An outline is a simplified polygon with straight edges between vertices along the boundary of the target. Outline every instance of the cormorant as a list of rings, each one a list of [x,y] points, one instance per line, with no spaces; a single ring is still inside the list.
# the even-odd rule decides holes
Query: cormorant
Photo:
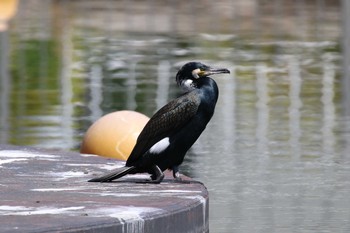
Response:
[[[178,72],[176,76],[177,83],[186,93],[168,103],[155,113],[147,123],[138,137],[135,145],[124,167],[116,169],[103,176],[89,180],[89,182],[108,182],[128,174],[142,173],[146,172],[151,174],[151,180],[146,181],[149,183],[160,183],[164,177],[163,171],[167,169],[172,169],[174,178],[180,179],[179,166],[183,161],[185,154],[195,142],[206,127],[213,115],[219,92],[216,82],[208,76],[223,73],[230,73],[228,69],[214,69],[199,62],[188,62]]]

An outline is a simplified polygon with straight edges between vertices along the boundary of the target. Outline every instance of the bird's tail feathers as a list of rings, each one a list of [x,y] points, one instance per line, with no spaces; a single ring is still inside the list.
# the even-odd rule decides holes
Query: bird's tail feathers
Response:
[[[134,167],[129,167],[125,166],[125,167],[118,168],[113,170],[109,173],[103,176],[91,179],[92,180],[88,180],[88,182],[107,182],[111,181],[115,179],[117,179],[130,173],[136,168]]]

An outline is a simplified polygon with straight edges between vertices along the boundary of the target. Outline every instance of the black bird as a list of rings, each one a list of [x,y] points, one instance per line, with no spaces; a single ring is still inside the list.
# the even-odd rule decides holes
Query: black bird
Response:
[[[124,167],[116,169],[103,176],[89,180],[89,182],[108,182],[128,174],[142,173],[146,172],[150,174],[152,180],[148,180],[149,183],[160,183],[164,177],[163,171],[167,169],[172,169],[174,178],[179,179],[179,166],[183,161],[185,154],[195,142],[203,131],[213,115],[219,92],[216,82],[208,76],[223,73],[231,73],[226,69],[214,69],[199,62],[189,62],[182,67],[178,72],[176,76],[177,85],[184,89],[185,93],[179,97],[171,101],[155,113],[145,126],[138,138],[136,144],[131,153]]]

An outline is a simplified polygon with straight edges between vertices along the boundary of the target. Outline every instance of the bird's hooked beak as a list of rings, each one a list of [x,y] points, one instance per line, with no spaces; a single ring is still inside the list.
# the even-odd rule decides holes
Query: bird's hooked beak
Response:
[[[217,69],[213,68],[209,68],[204,70],[198,69],[194,70],[193,72],[193,76],[197,77],[198,78],[206,76],[209,76],[215,74],[229,73],[231,72],[227,69],[223,68]]]

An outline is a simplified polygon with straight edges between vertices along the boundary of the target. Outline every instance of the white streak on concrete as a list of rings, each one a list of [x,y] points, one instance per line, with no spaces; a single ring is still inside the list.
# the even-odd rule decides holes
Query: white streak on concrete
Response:
[[[68,214],[73,211],[84,209],[86,207],[80,206],[76,207],[72,207],[58,208],[47,207],[39,208],[33,211],[28,211],[28,215],[34,215],[51,214],[61,214],[63,213]],[[27,212],[23,212],[22,214],[27,215]]]
[[[97,164],[95,165],[99,168],[107,170],[111,170],[123,167],[125,164],[125,162],[117,162],[119,163],[107,164],[102,164],[104,165]]]
[[[44,192],[52,192],[69,191],[75,191],[84,190],[88,189],[85,187],[68,187],[66,188],[45,188],[31,189],[31,191]]]
[[[7,163],[10,163],[22,161],[27,161],[28,159],[23,158],[19,158],[17,159],[0,159],[0,166]]]
[[[19,216],[38,215],[42,215],[51,214],[55,215],[60,214],[73,214],[75,211],[84,209],[85,207],[84,206],[70,207],[59,208],[53,207],[40,207],[36,208],[34,207],[16,206],[11,206],[4,205],[0,206],[0,216],[3,215],[14,215]]]
[[[155,213],[155,212],[159,213],[166,212],[163,210],[158,208],[146,207],[125,206],[116,206],[112,208],[108,207],[105,207],[94,209],[92,213],[88,213],[89,216],[98,217],[104,217],[108,216],[113,218],[117,218],[121,220],[127,221],[129,220],[142,219],[142,215],[146,213]]]
[[[1,166],[1,165],[9,163],[20,162],[26,161],[32,158],[40,158],[42,159],[56,161],[58,157],[54,155],[41,154],[37,153],[30,152],[18,150],[0,150],[0,168]]]
[[[200,195],[197,195],[193,196],[183,196],[184,198],[189,199],[199,200],[201,203],[201,204],[205,205],[207,199]]]
[[[179,190],[173,189],[170,189],[166,190],[150,190],[142,191],[142,190],[139,192],[155,193],[173,193],[171,194],[176,193],[201,193],[202,191],[186,190]]]
[[[64,164],[68,166],[81,167],[91,167],[91,164],[86,164],[76,163],[73,163],[69,164]]]
[[[113,192],[115,193],[96,193],[100,196],[108,196],[123,197],[132,197],[145,196],[145,195],[133,193],[117,193]]]
[[[46,154],[42,154],[30,152],[17,150],[0,150],[0,158],[37,158],[42,158],[51,159],[58,158],[58,156]]]
[[[24,210],[28,209],[28,207],[20,206],[15,206],[1,205],[0,207],[0,211],[17,211]]]
[[[85,157],[96,157],[99,155],[89,154],[80,154],[80,156]]]
[[[53,179],[56,181],[64,180],[66,179],[73,178],[84,177],[88,177],[86,176],[88,175],[81,171],[69,171],[65,172],[49,172],[46,174],[53,177],[57,177]]]

